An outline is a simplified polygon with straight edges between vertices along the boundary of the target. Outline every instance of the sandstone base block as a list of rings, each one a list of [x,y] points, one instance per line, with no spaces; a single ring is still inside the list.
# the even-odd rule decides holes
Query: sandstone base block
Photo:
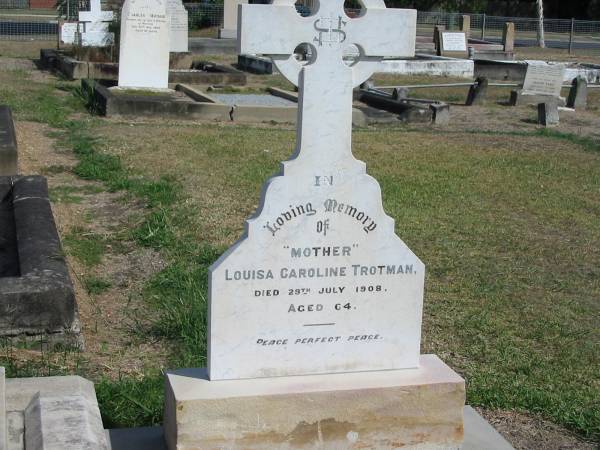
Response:
[[[165,407],[165,436],[169,450],[250,449],[325,449],[329,450],[368,449],[392,449],[447,450],[460,448],[464,433],[463,410],[465,402],[465,387],[463,379],[434,355],[423,355],[418,369],[239,380],[209,381],[206,369],[184,369],[167,373]]]

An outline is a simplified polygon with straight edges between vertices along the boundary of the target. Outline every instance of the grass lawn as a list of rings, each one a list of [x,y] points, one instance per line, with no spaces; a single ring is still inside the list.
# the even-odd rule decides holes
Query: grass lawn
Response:
[[[381,184],[385,211],[396,220],[396,232],[427,265],[422,353],[435,353],[467,379],[467,403],[493,409],[514,409],[542,415],[589,438],[600,439],[600,365],[598,347],[600,339],[600,141],[596,135],[579,136],[561,131],[542,132],[534,125],[522,124],[518,132],[497,127],[480,131],[466,123],[447,128],[397,126],[359,129],[354,131],[354,153]],[[130,225],[128,239],[159,252],[168,264],[141,287],[148,308],[157,315],[153,331],[163,339],[176,344],[168,367],[180,367],[205,364],[207,267],[240,236],[244,219],[256,209],[261,185],[293,151],[295,132],[291,127],[266,125],[244,126],[230,124],[120,121],[87,117],[74,93],[75,84],[25,80],[21,71],[0,72],[0,101],[13,107],[17,120],[38,121],[53,126],[59,147],[74,152],[80,161],[73,172],[81,178],[101,181],[107,190],[127,193],[130,204],[144,203],[144,218]],[[148,425],[162,420],[162,376],[158,369],[137,378],[95,376],[106,426]],[[110,237],[78,239],[76,235],[62,236],[67,252],[91,266],[98,263]],[[87,291],[94,294],[111,288],[110,280],[90,275],[84,280]],[[8,365],[10,375],[28,373],[8,352],[0,362]],[[55,195],[74,196],[73,192],[65,189]],[[485,111],[493,117],[498,104]]]

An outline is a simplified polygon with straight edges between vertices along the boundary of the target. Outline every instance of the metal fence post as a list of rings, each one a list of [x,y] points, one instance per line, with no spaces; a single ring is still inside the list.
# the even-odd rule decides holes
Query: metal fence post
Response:
[[[575,25],[575,20],[573,17],[571,20],[570,36],[569,41],[569,54],[572,54],[573,48],[574,33]]]
[[[481,36],[481,40],[485,40],[485,35],[486,21],[486,17],[487,17],[485,13],[484,12],[482,19],[482,25]]]

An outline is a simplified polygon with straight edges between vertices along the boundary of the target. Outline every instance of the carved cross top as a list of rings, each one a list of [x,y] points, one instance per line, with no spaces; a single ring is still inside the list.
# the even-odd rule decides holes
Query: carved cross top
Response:
[[[91,0],[90,5],[90,11],[79,11],[79,22],[109,22],[113,20],[113,11],[102,11],[101,6],[101,0]]]
[[[329,156],[321,158],[321,163],[333,163],[350,154],[350,140],[352,120],[352,89],[370,77],[383,57],[405,57],[414,55],[416,32],[416,10],[387,9],[383,0],[361,0],[362,12],[357,18],[349,18],[344,11],[344,0],[322,0],[317,3],[317,9],[310,17],[302,17],[297,13],[294,0],[274,0],[270,5],[240,5],[238,35],[239,51],[243,54],[264,54],[271,58],[279,70],[290,82],[299,87],[299,134],[298,145],[304,155],[325,147]],[[298,62],[293,53],[301,43],[310,47],[312,58],[304,65]],[[344,62],[343,58],[353,46],[360,51],[357,60],[351,64]]]

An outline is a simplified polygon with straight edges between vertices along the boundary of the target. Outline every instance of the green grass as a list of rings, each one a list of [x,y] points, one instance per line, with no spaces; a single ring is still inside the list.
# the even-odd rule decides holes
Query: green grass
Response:
[[[89,294],[94,295],[98,295],[106,291],[112,287],[111,282],[94,276],[88,276],[83,279],[83,283],[84,287]]]
[[[468,403],[489,408],[515,409],[539,414],[593,439],[600,439],[600,413],[598,379],[600,260],[596,245],[600,240],[600,166],[598,140],[550,130],[513,133],[468,131],[461,133],[406,128],[363,129],[354,133],[355,155],[368,163],[369,171],[381,184],[385,209],[396,221],[396,232],[427,265],[423,353],[436,353],[466,378]],[[135,152],[154,151],[169,142],[161,156],[159,165],[143,164],[139,153],[132,153],[125,162],[109,152],[105,141],[119,128],[113,122],[104,129],[98,119],[71,120],[69,114],[80,110],[42,85],[39,89],[42,100],[64,110],[51,120],[44,108],[26,112],[27,103],[16,101],[18,117],[31,117],[57,127],[60,146],[73,150],[80,160],[74,172],[85,179],[101,181],[111,191],[121,190],[147,206],[147,215],[130,233],[136,244],[159,250],[169,264],[146,284],[143,295],[160,314],[150,330],[155,335],[179,344],[169,363],[173,368],[205,365],[207,269],[226,248],[211,230],[215,220],[228,244],[240,232],[244,216],[254,208],[262,183],[292,151],[293,130],[245,126],[225,127],[206,125],[171,130],[165,125],[151,146],[147,142]],[[161,422],[163,374],[150,371],[140,378],[124,376],[117,380],[100,379],[97,390],[106,427],[154,425]],[[106,244],[104,238],[75,229],[63,239],[70,252],[90,268],[99,263]],[[206,175],[199,194],[187,187],[197,174]],[[212,189],[217,195],[203,203],[193,197]],[[149,129],[138,128],[130,143],[145,135]]]
[[[106,250],[106,244],[103,237],[88,231],[80,227],[76,227],[63,237],[63,242],[70,254],[71,254],[87,267],[92,267],[101,263],[104,254]]]

